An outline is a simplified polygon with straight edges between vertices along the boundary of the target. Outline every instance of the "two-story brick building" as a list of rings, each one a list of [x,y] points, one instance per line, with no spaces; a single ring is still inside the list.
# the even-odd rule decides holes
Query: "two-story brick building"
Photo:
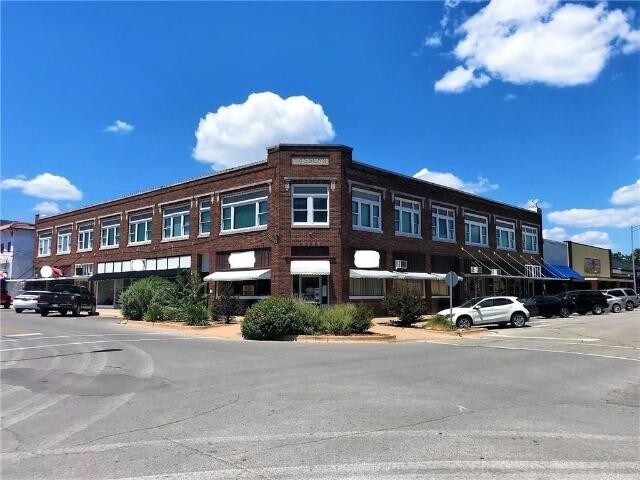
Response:
[[[534,291],[543,279],[541,213],[498,202],[354,161],[351,147],[339,145],[279,145],[268,149],[266,160],[44,218],[36,218],[35,270],[47,265],[66,278],[84,279],[91,283],[100,304],[115,304],[119,293],[137,278],[152,275],[174,277],[180,268],[193,268],[205,274],[213,293],[220,282],[230,282],[236,294],[249,301],[268,295],[294,295],[323,304],[353,301],[378,302],[387,290],[400,283],[415,286],[434,308],[448,294],[441,275],[451,270],[465,278],[454,291],[457,299],[484,294],[521,294]]]

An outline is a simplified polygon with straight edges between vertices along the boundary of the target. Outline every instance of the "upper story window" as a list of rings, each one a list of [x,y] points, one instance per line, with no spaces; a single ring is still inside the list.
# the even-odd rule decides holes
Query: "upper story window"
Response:
[[[523,243],[523,251],[531,253],[538,253],[538,230],[536,227],[524,226],[522,227]]]
[[[102,220],[101,225],[101,248],[110,248],[119,246],[120,232],[120,217],[114,217]]]
[[[352,189],[352,226],[357,229],[377,231],[381,231],[381,195],[379,194],[357,189]]]
[[[129,217],[129,244],[150,242],[152,238],[152,212],[146,212],[134,214]]]
[[[245,231],[255,229],[266,228],[268,221],[268,189],[262,189],[236,194],[228,195],[222,198],[222,223],[221,228],[222,232]]]
[[[497,248],[511,250],[515,250],[515,224],[511,222],[508,222],[500,220],[496,220],[496,236]]]
[[[39,234],[38,239],[38,256],[47,256],[51,254],[51,246],[52,232],[47,232]]]
[[[57,235],[57,253],[60,254],[70,253],[71,249],[71,228],[66,228],[58,230]]]
[[[455,241],[455,211],[452,209],[442,207],[432,206],[432,240],[440,240]]]
[[[93,225],[92,223],[86,224],[78,226],[78,238],[77,251],[87,251],[92,249],[93,231]]]
[[[400,198],[396,198],[394,202],[395,210],[395,233],[401,235],[420,236],[421,232],[420,219],[420,202]]]
[[[175,239],[188,238],[190,233],[190,204],[182,204],[182,205],[167,207],[163,208],[163,239]]]
[[[211,199],[200,201],[199,206],[199,235],[206,235],[210,233],[211,229]]]
[[[472,245],[480,245],[484,246],[488,245],[488,240],[487,231],[488,221],[486,217],[469,214],[465,214],[464,221],[465,219],[465,243]]]
[[[93,264],[91,263],[87,263],[85,264],[77,264],[75,265],[74,274],[76,276],[91,276],[93,273]]]
[[[314,185],[303,184],[292,186],[292,221],[293,225],[298,225],[329,226],[328,212],[329,190],[328,185]]]

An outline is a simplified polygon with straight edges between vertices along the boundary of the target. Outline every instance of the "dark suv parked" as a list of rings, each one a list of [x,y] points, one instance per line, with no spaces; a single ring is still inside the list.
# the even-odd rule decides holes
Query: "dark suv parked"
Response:
[[[573,305],[574,309],[578,314],[583,315],[590,311],[595,315],[599,315],[605,311],[608,307],[608,303],[606,298],[602,292],[595,290],[577,290],[566,292],[563,297],[563,300]]]
[[[569,317],[575,310],[573,302],[563,300],[559,297],[554,295],[538,295],[526,298],[521,300],[532,316],[542,316],[546,318],[550,318],[553,316],[560,316],[564,318]]]

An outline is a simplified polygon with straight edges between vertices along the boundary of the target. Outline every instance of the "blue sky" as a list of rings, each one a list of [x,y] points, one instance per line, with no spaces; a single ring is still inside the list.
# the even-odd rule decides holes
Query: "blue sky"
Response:
[[[529,0],[521,2],[463,3],[452,1],[445,3],[139,3],[72,4],[2,2],[2,217],[29,220],[37,209],[46,213],[71,208],[187,178],[257,158],[268,144],[293,140],[343,143],[354,147],[355,159],[411,175],[421,172],[423,177],[518,205],[537,198],[545,211],[545,228],[553,239],[572,238],[629,252],[629,224],[640,224],[639,56],[640,38],[637,3],[559,4],[554,0]]]

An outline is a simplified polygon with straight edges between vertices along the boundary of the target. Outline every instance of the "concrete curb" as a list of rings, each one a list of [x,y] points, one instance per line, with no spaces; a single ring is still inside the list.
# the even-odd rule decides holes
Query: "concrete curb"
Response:
[[[295,341],[303,343],[375,343],[396,341],[396,336],[387,334],[376,334],[368,336],[366,335],[358,336],[311,335],[299,335],[294,337]]]

